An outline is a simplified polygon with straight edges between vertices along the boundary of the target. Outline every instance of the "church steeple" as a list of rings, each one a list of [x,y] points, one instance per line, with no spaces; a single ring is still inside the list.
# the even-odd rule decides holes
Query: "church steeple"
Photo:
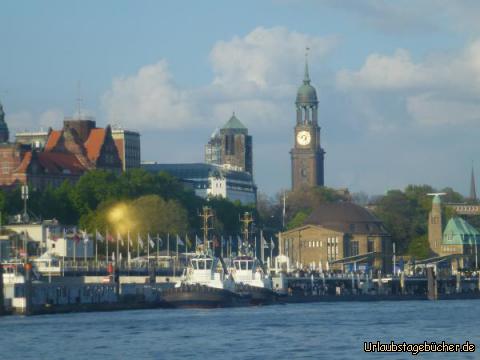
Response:
[[[305,56],[304,75],[302,83],[298,89],[295,103],[296,107],[296,125],[294,129],[294,145],[291,151],[292,177],[292,189],[297,190],[306,187],[324,186],[324,156],[325,152],[321,146],[320,141],[320,128],[318,125],[318,100],[315,87],[311,85],[311,80],[309,74],[308,52],[309,48],[307,46]]]
[[[304,81],[303,79],[304,84],[310,84],[309,70],[308,67],[308,52],[309,48],[307,46],[306,50],[307,50],[305,54],[305,64],[304,77]]]
[[[9,138],[9,132],[8,127],[5,121],[5,113],[3,109],[1,102],[0,103],[0,143],[4,143],[8,142]]]
[[[473,201],[475,201],[477,200],[476,189],[475,179],[473,165],[472,166],[471,173],[470,190],[470,194],[469,199]]]

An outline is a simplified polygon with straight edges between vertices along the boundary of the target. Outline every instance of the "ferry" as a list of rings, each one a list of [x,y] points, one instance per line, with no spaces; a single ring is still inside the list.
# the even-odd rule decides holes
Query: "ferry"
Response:
[[[249,305],[250,299],[248,294],[235,292],[235,282],[228,273],[223,260],[208,253],[203,253],[197,255],[191,259],[189,265],[185,270],[180,281],[173,288],[167,289],[162,292],[162,299],[165,305],[169,307],[182,308],[212,308],[238,306]]]

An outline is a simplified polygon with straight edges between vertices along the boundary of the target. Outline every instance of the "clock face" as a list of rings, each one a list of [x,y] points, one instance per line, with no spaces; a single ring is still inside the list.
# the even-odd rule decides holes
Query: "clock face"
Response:
[[[309,132],[304,130],[297,133],[297,140],[298,144],[303,145],[307,145],[309,144],[311,140],[311,136]]]

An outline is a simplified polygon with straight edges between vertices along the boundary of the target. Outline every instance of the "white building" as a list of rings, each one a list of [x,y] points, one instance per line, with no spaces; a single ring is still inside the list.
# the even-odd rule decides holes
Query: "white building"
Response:
[[[39,249],[35,255],[39,256],[47,251],[51,255],[69,258],[85,258],[83,257],[92,258],[94,255],[94,249],[93,238],[87,242],[78,234],[72,230],[68,231],[55,220],[45,220],[40,222],[22,223],[9,224],[4,226],[4,228],[11,230],[20,235],[20,238],[29,243],[36,243],[35,249]]]
[[[205,198],[218,196],[225,198],[231,201],[239,201],[243,204],[256,204],[256,194],[257,188],[250,173],[242,171],[238,171],[231,168],[213,164],[196,163],[188,164],[171,164],[143,163],[141,167],[152,173],[165,172],[177,178],[184,184],[194,190],[196,195]]]

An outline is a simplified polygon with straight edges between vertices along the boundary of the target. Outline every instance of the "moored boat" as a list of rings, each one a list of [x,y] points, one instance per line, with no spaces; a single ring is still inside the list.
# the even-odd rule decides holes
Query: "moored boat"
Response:
[[[184,307],[207,308],[224,307],[248,305],[250,301],[250,295],[235,292],[235,284],[232,278],[228,275],[225,265],[221,259],[205,253],[196,256],[192,258],[180,281],[173,288],[165,290],[162,294],[162,299],[165,305],[171,307]]]

